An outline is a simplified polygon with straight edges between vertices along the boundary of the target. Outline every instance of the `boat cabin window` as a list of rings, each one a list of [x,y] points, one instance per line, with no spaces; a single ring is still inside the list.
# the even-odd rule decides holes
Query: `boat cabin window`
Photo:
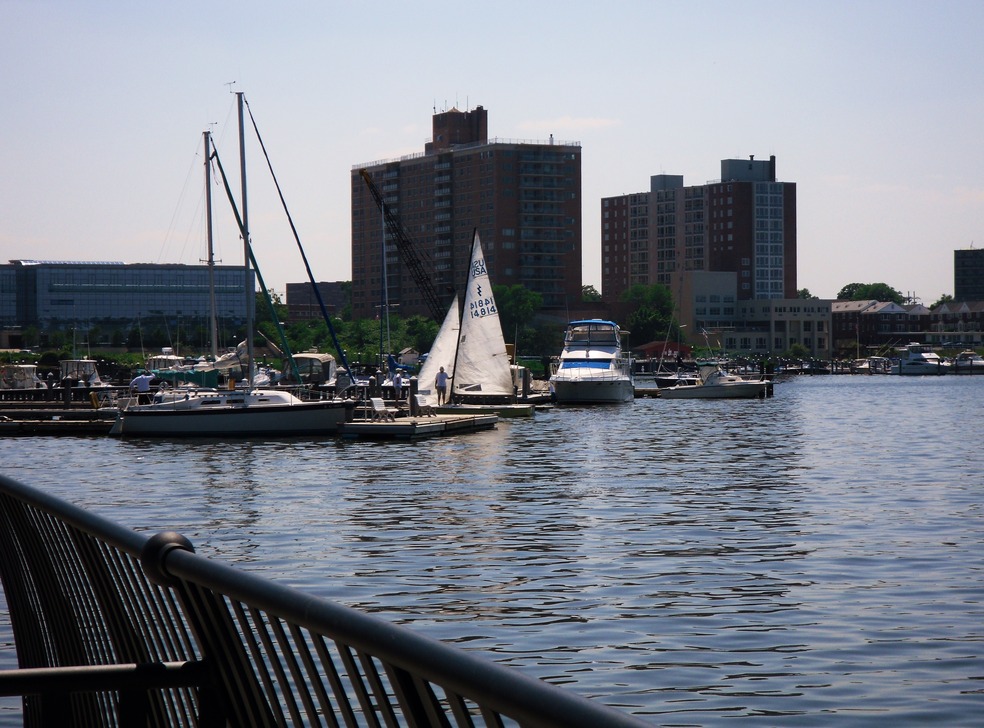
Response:
[[[565,343],[605,345],[618,345],[618,340],[615,328],[610,325],[598,324],[580,324],[569,327]]]

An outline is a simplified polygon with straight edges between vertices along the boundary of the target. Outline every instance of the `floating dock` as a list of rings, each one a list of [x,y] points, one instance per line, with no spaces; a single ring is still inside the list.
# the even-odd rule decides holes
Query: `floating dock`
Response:
[[[380,421],[364,420],[353,420],[339,425],[339,436],[348,439],[405,439],[409,440],[466,433],[494,428],[499,420],[497,414],[478,413],[474,414],[440,414],[429,416],[418,416],[398,417],[393,420]]]
[[[116,419],[116,410],[77,409],[69,408],[57,409],[18,408],[0,410],[0,436],[56,435],[79,436],[108,435]]]
[[[45,408],[20,408],[0,409],[0,436],[108,436],[116,419],[115,409]],[[338,436],[349,439],[403,439],[410,440],[466,433],[495,428],[499,418],[495,413],[472,413],[468,414],[439,414],[431,416],[399,416],[391,421],[375,421],[368,419],[357,419],[339,425]]]

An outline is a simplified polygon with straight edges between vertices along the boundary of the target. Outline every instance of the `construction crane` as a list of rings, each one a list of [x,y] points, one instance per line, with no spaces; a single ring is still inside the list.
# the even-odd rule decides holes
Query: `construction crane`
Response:
[[[432,318],[438,322],[442,321],[446,313],[445,307],[440,300],[431,276],[424,269],[414,243],[397,218],[383,200],[382,195],[366,169],[360,169],[360,174],[365,181],[370,193],[383,214],[387,229],[396,242],[397,251],[402,262],[407,268],[415,281],[429,308]],[[383,285],[388,285],[384,280]]]

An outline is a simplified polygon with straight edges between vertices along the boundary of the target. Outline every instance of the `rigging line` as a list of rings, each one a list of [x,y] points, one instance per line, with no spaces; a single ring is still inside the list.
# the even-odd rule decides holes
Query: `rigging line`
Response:
[[[252,124],[282,205],[313,289],[324,319],[326,323],[341,362],[350,375],[352,374],[344,351],[340,344],[315,279],[307,257],[299,239],[299,235],[294,224],[265,146],[250,108],[248,100],[243,97]]]
[[[197,149],[194,154],[176,203],[171,216],[167,230],[161,243],[161,248],[158,254],[158,262],[166,258],[166,251],[172,241],[172,237],[175,233],[176,220],[185,203],[189,186],[189,182],[198,163],[200,153]],[[184,248],[182,247],[181,255],[183,256]]]
[[[299,372],[275,308],[256,260],[251,243],[246,237],[246,231],[227,178],[217,152],[213,147],[212,156],[215,160],[223,182],[224,188],[236,219],[237,224],[245,242],[245,246],[265,299],[270,310],[271,318],[277,330],[283,344],[286,357],[291,364],[296,380],[301,381]],[[252,360],[249,365],[251,372],[255,364]],[[248,285],[248,279],[243,284]]]

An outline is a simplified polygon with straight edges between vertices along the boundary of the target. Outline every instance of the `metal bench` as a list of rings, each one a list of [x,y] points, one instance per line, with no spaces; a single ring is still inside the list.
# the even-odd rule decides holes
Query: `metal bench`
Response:
[[[20,669],[0,671],[0,696],[22,696],[24,726],[102,725],[233,726],[311,725],[346,726],[643,726],[639,719],[449,645],[360,612],[197,555],[189,541],[175,532],[142,535],[0,474],[0,573]]]

